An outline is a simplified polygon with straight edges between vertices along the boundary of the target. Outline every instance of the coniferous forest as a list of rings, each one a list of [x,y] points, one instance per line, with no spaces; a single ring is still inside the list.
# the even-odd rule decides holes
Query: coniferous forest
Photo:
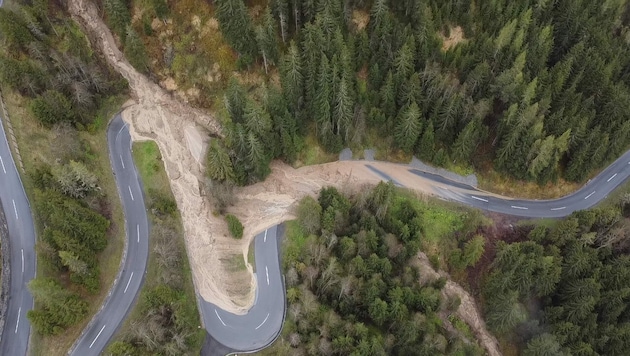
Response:
[[[497,170],[514,178],[545,183],[561,177],[571,181],[582,181],[593,171],[624,152],[630,142],[630,70],[629,35],[630,9],[626,1],[557,0],[521,1],[347,0],[271,0],[265,10],[252,17],[244,0],[215,0],[216,14],[223,36],[237,53],[239,66],[246,71],[258,63],[269,73],[279,72],[279,84],[266,83],[265,94],[250,97],[232,80],[224,101],[231,119],[230,138],[224,144],[212,147],[209,158],[217,170],[209,175],[216,179],[233,178],[242,185],[265,177],[269,160],[278,157],[292,162],[306,134],[314,131],[320,144],[328,151],[335,152],[353,143],[360,144],[369,130],[389,134],[395,147],[438,165],[452,162],[463,165],[489,163]],[[462,38],[456,44],[448,41],[451,32],[458,32]]]
[[[420,246],[426,242],[437,221],[429,217],[435,209],[398,190],[391,184],[381,183],[374,188],[352,196],[345,196],[332,187],[322,188],[318,200],[308,197],[304,198],[297,209],[298,220],[289,225],[283,259],[287,291],[287,320],[283,328],[282,338],[268,354],[275,355],[482,355],[483,351],[469,336],[447,330],[439,314],[450,307],[457,309],[459,301],[442,298],[440,291],[445,285],[446,279],[427,280],[423,270],[415,262]],[[460,225],[459,232],[464,232],[464,225]]]
[[[525,234],[514,243],[498,242],[496,254],[483,287],[487,324],[496,335],[506,336],[522,347],[523,355],[627,355],[630,341],[630,265],[628,238],[630,237],[629,202],[630,195],[626,194],[621,205],[578,212],[560,221],[551,228],[541,225],[524,229]]]

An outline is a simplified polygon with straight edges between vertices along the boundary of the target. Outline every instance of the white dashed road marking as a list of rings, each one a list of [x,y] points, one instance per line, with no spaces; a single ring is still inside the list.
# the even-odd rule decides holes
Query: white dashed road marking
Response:
[[[218,318],[223,325],[223,326],[227,326],[226,325],[221,318],[218,313],[216,309],[215,308],[215,313]]]
[[[123,160],[122,155],[119,155],[123,170],[124,168],[125,170],[125,165]]]
[[[269,230],[265,230],[264,241],[265,243],[266,241],[267,235],[267,231]]]
[[[107,325],[103,325],[103,326],[95,338],[92,342],[89,347],[91,350],[91,348],[99,337],[103,331],[106,326]]]
[[[134,197],[131,189],[129,185],[128,188],[132,201],[134,201]]]
[[[528,209],[527,207],[515,206],[511,206],[511,208],[516,209],[526,210]]]
[[[584,198],[585,200],[591,197],[595,192],[594,190],[593,192],[592,192],[589,194]]]
[[[2,165],[2,169],[5,174],[7,173],[5,167],[2,157],[0,155],[0,164]]]
[[[124,290],[124,295],[127,292],[128,288],[133,277],[134,272],[132,272],[129,279],[127,284]]]
[[[617,173],[614,174],[606,181],[609,182],[617,176]]]
[[[137,224],[137,243],[139,243],[140,237],[139,224]]]
[[[551,208],[550,210],[554,211],[557,210],[562,210],[566,208],[567,207],[561,207],[557,208]]]
[[[267,320],[270,314],[268,313],[267,315],[260,325],[255,328],[256,330],[260,328]]]
[[[489,202],[488,201],[487,199],[480,198],[475,196],[471,196],[471,198],[481,201],[485,202]]]
[[[22,248],[21,250],[21,268],[23,274],[24,272],[24,252]]]
[[[15,202],[16,201],[12,200],[13,205],[16,218],[16,220],[19,220],[18,214]]]
[[[267,284],[269,285],[270,283],[268,269],[266,265],[265,267],[266,272],[266,276]]]
[[[17,333],[19,325],[20,318],[21,312],[21,307],[19,307],[17,320],[15,329],[15,333]]]

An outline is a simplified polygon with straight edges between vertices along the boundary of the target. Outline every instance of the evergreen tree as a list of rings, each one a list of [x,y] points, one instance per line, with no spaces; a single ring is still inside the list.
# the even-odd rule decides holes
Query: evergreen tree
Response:
[[[471,120],[458,135],[453,147],[453,157],[455,161],[463,163],[469,163],[472,155],[479,144],[487,135],[487,130],[483,125],[480,119]]]
[[[55,90],[48,90],[41,96],[31,102],[30,108],[36,118],[44,124],[49,126],[62,121],[74,121],[73,112],[71,103],[63,94]]]
[[[139,71],[143,73],[147,72],[149,68],[148,63],[148,56],[144,44],[142,40],[131,26],[132,25],[128,25],[126,31],[125,43],[124,48],[124,52],[126,57],[133,66]]]
[[[387,75],[384,85],[380,89],[380,107],[387,119],[387,122],[390,123],[396,114],[396,94],[393,76],[391,70]]]
[[[561,347],[554,335],[545,333],[536,337],[529,341],[526,348],[523,353],[524,356],[563,356],[568,355],[561,351]]]
[[[270,11],[269,7],[267,7],[263,15],[262,24],[256,27],[256,39],[260,53],[263,58],[263,61],[266,73],[268,73],[268,65],[275,65],[278,58],[276,35],[276,26]]]
[[[397,145],[403,150],[407,152],[411,152],[417,140],[422,129],[421,112],[417,104],[414,101],[411,105],[401,110],[399,117],[399,121],[395,129],[395,136]]]
[[[250,18],[243,0],[216,0],[216,14],[222,34],[227,41],[238,54],[247,58],[253,59],[256,53],[256,38]]]
[[[317,94],[317,89],[318,77],[323,53],[322,48],[324,46],[325,39],[320,27],[307,23],[302,32],[303,39],[301,44],[303,56],[303,62],[305,70],[304,81],[305,93],[305,97],[311,118],[316,120],[317,114],[315,106]]]
[[[104,0],[103,4],[106,16],[107,16],[107,22],[112,29],[119,37],[124,43],[125,38],[127,34],[127,28],[131,23],[131,15],[128,7],[126,2],[122,0]]]
[[[207,156],[207,174],[211,179],[219,181],[231,180],[234,179],[234,174],[231,161],[227,151],[217,140],[213,140],[208,149]]]
[[[284,44],[288,37],[289,24],[288,26],[289,18],[289,0],[272,0],[271,5],[272,10],[274,14],[278,19],[280,29],[281,37]]]
[[[354,99],[349,74],[343,73],[336,93],[334,93],[335,100],[333,110],[333,119],[336,119],[335,126],[335,134],[340,137],[341,137],[344,142],[348,140],[348,137],[351,127],[352,118],[354,113]]]
[[[317,134],[324,146],[330,151],[334,151],[335,150],[332,137],[333,136],[332,113],[332,71],[327,56],[323,54],[321,61],[317,86],[317,93],[315,99],[315,113],[317,128]]]
[[[424,131],[418,145],[416,152],[419,158],[426,161],[432,161],[433,157],[435,153],[435,142],[433,124],[430,120]]]
[[[7,42],[8,46],[14,50],[26,48],[28,44],[35,40],[35,39],[27,26],[22,14],[10,11],[5,8],[0,8],[0,33],[3,39]]]
[[[242,123],[244,120],[244,108],[247,101],[247,97],[244,89],[235,77],[232,77],[228,85],[224,98],[224,103],[227,110],[233,122],[238,123]]]
[[[297,115],[300,111],[303,99],[303,91],[304,87],[303,78],[303,70],[301,58],[296,44],[292,41],[288,49],[287,53],[283,56],[280,71],[281,69],[281,82],[283,91],[289,103],[293,115]]]

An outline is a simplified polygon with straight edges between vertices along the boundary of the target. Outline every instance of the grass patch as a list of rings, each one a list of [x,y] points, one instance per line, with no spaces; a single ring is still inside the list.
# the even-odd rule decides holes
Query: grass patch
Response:
[[[84,143],[91,166],[96,174],[110,213],[111,226],[107,234],[108,245],[99,255],[100,277],[100,288],[97,294],[91,294],[76,286],[72,285],[69,289],[80,294],[89,304],[89,311],[85,319],[56,336],[43,336],[33,332],[29,343],[34,355],[65,355],[93,316],[100,308],[118,271],[124,245],[124,220],[117,189],[111,169],[107,148],[106,127],[107,118],[112,117],[126,99],[126,96],[113,96],[102,103],[96,114],[95,124],[91,125],[88,131],[79,131],[78,136]],[[52,131],[43,127],[32,115],[29,109],[29,101],[9,90],[3,90],[5,101],[24,166],[25,172],[20,172],[31,206],[34,206],[33,185],[30,175],[41,164],[55,164],[56,147],[66,143],[56,141]],[[59,273],[52,270],[44,263],[37,263],[37,277],[48,277],[59,279]],[[42,228],[37,216],[34,216],[36,231],[41,232]],[[10,143],[12,151],[16,148]],[[67,279],[63,285],[68,286]]]
[[[200,328],[200,319],[192,277],[191,270],[187,256],[181,217],[176,210],[166,214],[157,209],[149,209],[150,233],[150,253],[145,283],[141,291],[137,302],[108,349],[111,354],[122,355],[133,350],[140,355],[149,355],[158,353],[164,349],[175,347],[178,355],[199,355],[206,332]],[[155,200],[156,193],[162,198],[174,200],[167,176],[161,161],[161,157],[157,144],[152,141],[133,144],[133,157],[143,183],[144,194],[149,201]],[[142,337],[142,332],[145,327],[158,328],[165,333],[164,340],[150,339],[157,342],[158,348],[150,351],[143,346],[149,340]],[[176,324],[169,321],[165,322],[159,315],[163,305],[168,305],[166,309],[177,320]],[[234,255],[230,262],[234,268],[245,268],[242,256]],[[178,346],[173,341],[178,338],[184,338],[184,343]]]
[[[301,252],[306,241],[307,237],[297,220],[286,221],[285,224],[286,228],[285,233],[285,238],[283,244],[283,265],[288,261],[295,260]],[[284,270],[287,270],[286,266],[283,266]]]
[[[249,246],[248,251],[248,261],[247,261],[252,267],[254,273],[256,272],[255,255],[255,239],[252,239],[252,241]]]
[[[242,255],[240,254],[235,254],[225,258],[221,258],[222,265],[226,267],[226,269],[230,272],[234,272],[245,271],[246,267],[245,262]]]
[[[469,325],[465,323],[465,322],[455,315],[453,314],[452,314],[448,316],[448,320],[450,321],[454,328],[463,334],[466,338],[470,339],[474,339],[474,336],[471,331]]]
[[[424,217],[423,224],[425,228],[425,238],[430,242],[438,242],[443,237],[461,228],[462,224],[461,215],[456,213],[451,210],[438,206],[429,206],[431,205],[425,207],[423,217]]]
[[[304,138],[303,148],[298,154],[296,162],[294,164],[294,168],[298,168],[304,166],[320,164],[332,162],[338,160],[338,154],[330,153],[326,152],[322,146],[320,146],[315,135],[311,133]],[[314,132],[314,130],[310,130],[310,132]]]

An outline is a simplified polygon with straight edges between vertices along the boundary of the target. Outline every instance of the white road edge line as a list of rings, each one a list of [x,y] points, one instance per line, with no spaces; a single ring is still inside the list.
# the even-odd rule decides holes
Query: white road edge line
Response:
[[[528,210],[528,208],[527,207],[515,206],[512,205],[511,208],[515,209]]]
[[[269,230],[265,230],[264,241],[265,243],[266,241],[267,235],[267,231]]]
[[[95,338],[92,342],[89,347],[91,350],[91,348],[94,344],[96,341],[100,336],[106,326],[107,325],[103,325],[103,326]]]
[[[617,173],[614,174],[606,181],[609,182],[617,176]]]
[[[123,170],[124,168],[125,170],[125,165],[123,160],[122,155],[119,155]]]
[[[270,314],[268,313],[267,315],[260,325],[255,328],[256,330],[260,328],[267,320]]]
[[[18,214],[15,202],[12,198],[12,201],[13,205],[16,218],[16,220],[19,220]]]
[[[594,190],[593,192],[592,192],[585,197],[584,200],[585,200],[591,197],[595,192]]]
[[[268,286],[270,283],[269,279],[269,275],[267,266],[265,266],[266,274],[266,278]]]
[[[23,274],[24,272],[24,252],[22,248],[21,250],[21,268]]]
[[[1,163],[4,174],[6,174],[7,173],[5,167],[2,157],[0,155],[0,163]]]
[[[137,224],[137,243],[139,243],[140,237],[139,224]]]
[[[223,326],[227,326],[226,325],[221,318],[218,313],[216,309],[215,308],[215,313],[218,318],[223,325]]]
[[[557,208],[551,208],[550,210],[554,211],[557,210],[562,210],[566,208],[567,207],[561,207]]]
[[[481,201],[485,202],[489,202],[488,201],[487,199],[480,198],[475,196],[471,196],[471,198]]]
[[[19,307],[17,320],[15,329],[15,333],[17,333],[19,325],[20,318],[21,312],[21,307]]]
[[[124,295],[127,292],[128,288],[133,277],[134,272],[131,272],[131,274],[127,284],[124,290]]]
[[[132,201],[134,201],[134,197],[131,189],[129,185],[128,188]]]

